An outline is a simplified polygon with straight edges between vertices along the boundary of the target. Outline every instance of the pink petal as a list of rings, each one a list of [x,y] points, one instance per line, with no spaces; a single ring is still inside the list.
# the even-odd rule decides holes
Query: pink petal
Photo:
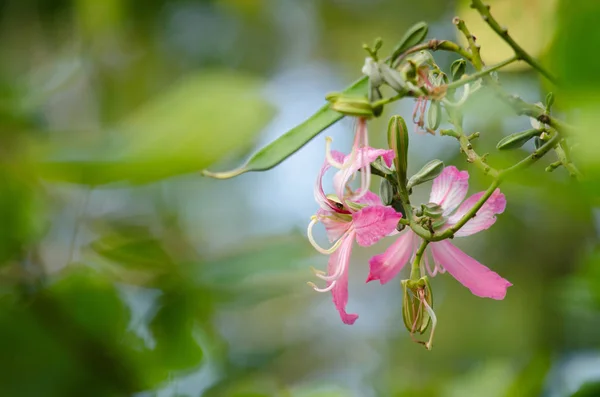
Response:
[[[353,214],[353,230],[355,230],[357,243],[362,246],[369,246],[375,243],[395,230],[399,220],[401,219],[402,215],[396,212],[392,207],[380,206],[368,206]]]
[[[449,215],[465,198],[468,188],[468,181],[469,175],[467,171],[459,171],[455,166],[449,166],[444,168],[444,169],[440,175],[434,179],[429,201],[440,205],[444,210],[444,216]]]
[[[334,150],[333,149],[330,153],[333,159],[337,162],[341,164],[343,164],[344,160],[346,156],[341,152]]]
[[[325,226],[328,238],[332,242],[337,241],[341,236],[347,232],[351,225],[351,222],[345,222],[335,215],[332,211],[327,211],[320,208],[317,212],[317,216],[320,222]]]
[[[350,325],[354,323],[359,316],[356,314],[348,314],[345,308],[348,301],[348,267],[354,238],[352,233],[349,233],[344,239],[340,247],[329,257],[328,271],[330,275],[335,274],[338,270],[340,266],[342,267],[341,276],[335,281],[335,285],[331,291],[334,305],[338,311],[343,322]]]
[[[371,258],[369,262],[370,268],[370,273],[367,279],[367,283],[373,280],[379,280],[381,284],[385,284],[397,275],[401,271],[405,264],[409,262],[414,250],[414,243],[418,238],[412,230],[408,230],[402,233],[394,243],[382,254],[377,255]]]
[[[495,223],[496,219],[495,215],[504,212],[506,205],[506,198],[497,188],[482,207],[477,211],[476,216],[468,221],[454,236],[467,236],[487,229]],[[473,195],[463,202],[455,213],[448,218],[447,226],[451,226],[457,223],[474,205],[486,192],[481,192]]]
[[[441,265],[457,280],[471,291],[475,295],[481,297],[486,297],[499,300],[504,299],[507,290],[512,284],[491,270],[467,255],[448,241],[435,242],[430,244],[431,249],[433,256],[435,262]]]
[[[344,168],[336,173],[333,180],[336,193],[340,198],[346,195],[345,189],[347,184],[352,176],[361,169],[369,165],[379,157],[383,157],[387,164],[391,165],[391,162],[395,155],[393,150],[377,149],[369,147],[363,147],[356,149],[356,154],[349,153],[344,159]]]
[[[378,205],[381,206],[382,204],[381,200],[378,195],[370,191],[367,191],[357,202],[361,204],[365,204],[370,206],[374,206]],[[361,191],[359,188],[356,192],[358,195]]]

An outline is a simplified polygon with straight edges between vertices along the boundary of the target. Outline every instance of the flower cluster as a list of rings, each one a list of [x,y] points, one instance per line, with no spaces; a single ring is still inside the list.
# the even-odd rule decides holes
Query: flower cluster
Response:
[[[308,237],[312,245],[321,253],[330,255],[327,272],[314,270],[315,276],[326,282],[324,287],[309,283],[317,292],[331,292],[334,304],[344,324],[353,324],[359,315],[346,313],[348,298],[348,269],[354,240],[361,246],[369,246],[389,236],[397,236],[384,253],[370,258],[367,282],[378,280],[382,284],[389,282],[409,263],[416,261],[420,274],[413,281],[428,273],[431,277],[446,271],[475,295],[499,300],[504,298],[511,283],[463,252],[446,239],[426,242],[427,251],[419,252],[423,238],[410,227],[412,221],[425,222],[432,234],[443,233],[457,225],[474,207],[485,193],[477,193],[466,199],[469,174],[452,166],[445,167],[433,181],[429,202],[423,205],[421,210],[416,208],[403,214],[390,205],[385,205],[377,194],[369,191],[372,164],[384,165],[393,173],[394,159],[399,151],[373,148],[368,146],[366,120],[359,117],[351,153],[347,155],[331,150],[331,139],[327,138],[326,158],[316,181],[314,195],[320,208],[313,217],[308,228]],[[495,223],[497,214],[504,212],[506,204],[505,196],[496,188],[472,217],[452,234],[457,237],[468,236],[487,229]],[[313,237],[313,227],[319,222],[324,225],[329,239],[333,245],[327,249],[321,247]],[[326,195],[322,185],[324,175],[331,168],[338,169],[333,178],[334,194]],[[424,292],[424,286],[416,294],[426,309],[431,310],[424,297],[432,292]],[[349,184],[355,178],[360,180],[360,187],[354,191]],[[416,328],[412,325],[411,333]],[[409,323],[417,321],[412,318]]]

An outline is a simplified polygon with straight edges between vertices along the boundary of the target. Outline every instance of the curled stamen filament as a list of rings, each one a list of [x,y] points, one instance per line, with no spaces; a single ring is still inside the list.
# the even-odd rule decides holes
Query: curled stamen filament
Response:
[[[341,169],[345,166],[343,164],[336,161],[333,157],[331,153],[331,145],[332,141],[333,141],[331,137],[326,137],[326,158],[328,163],[333,167],[340,169]]]
[[[470,84],[465,84],[461,98],[456,102],[453,102],[445,98],[443,100],[444,104],[451,107],[459,107],[463,105],[465,103],[469,96],[471,92],[470,91]]]
[[[427,271],[431,277],[434,277],[438,272],[438,267],[436,263],[434,262],[433,272],[430,266],[430,262],[427,253],[425,253],[423,260],[424,260],[425,266]]]
[[[343,266],[339,266],[335,273],[329,276],[325,274],[325,272],[318,270],[313,268],[311,269],[315,275],[317,277],[325,281],[334,281],[338,279],[342,275],[343,271]]]
[[[423,290],[419,292],[419,297],[421,302],[424,306],[432,322],[432,328],[430,334],[429,339],[427,343],[425,343],[425,347],[429,350],[431,350],[432,344],[432,342],[437,323],[437,318],[432,308],[430,307],[425,299]]]
[[[317,285],[311,282],[307,282],[308,285],[318,292],[326,292],[331,291],[334,287],[336,283],[335,279],[334,281],[332,281],[330,285],[324,288],[320,288],[316,286]]]
[[[371,175],[370,164],[366,164],[361,170],[361,184],[359,192],[353,198],[354,200],[358,200],[365,196],[369,190],[371,179]],[[363,147],[368,147],[369,142],[368,141],[368,133],[365,128],[362,128],[360,132],[361,132],[362,144]]]
[[[338,249],[342,242],[343,238],[338,239],[331,248],[327,249],[321,247],[314,239],[312,232],[314,225],[320,221],[316,216],[313,216],[308,226],[307,234],[309,241],[314,248],[319,252],[325,255],[330,255]]]

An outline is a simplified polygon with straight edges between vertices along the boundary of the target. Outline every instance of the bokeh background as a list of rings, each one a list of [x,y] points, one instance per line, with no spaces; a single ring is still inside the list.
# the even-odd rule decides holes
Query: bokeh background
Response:
[[[323,104],[325,92],[338,91],[359,76],[365,54],[360,46],[382,36],[386,53],[410,25],[422,20],[431,24],[428,37],[458,39],[451,17],[463,16],[482,45],[483,57],[490,65],[508,57],[511,50],[495,38],[465,1],[431,0],[1,0],[0,11],[0,396],[283,396],[287,397],[398,396],[600,396],[600,211],[600,139],[598,135],[600,8],[598,1],[489,0],[497,17],[524,46],[560,78],[560,88],[553,87],[523,66],[499,75],[506,89],[532,102],[542,101],[548,91],[556,93],[555,113],[580,126],[573,135],[574,160],[586,175],[584,183],[573,182],[562,168],[549,175],[543,171],[553,156],[514,178],[501,187],[509,199],[506,211],[491,230],[456,243],[514,284],[503,302],[474,297],[446,273],[432,280],[439,323],[432,352],[412,342],[402,323],[400,279],[384,286],[365,283],[369,257],[384,250],[391,239],[354,252],[351,265],[349,310],[361,316],[354,326],[342,325],[328,294],[318,294],[305,284],[314,278],[308,267],[325,268],[327,258],[315,252],[305,238],[305,229],[316,208],[311,191],[323,158],[325,135],[333,136],[336,150],[349,150],[353,123],[344,119],[273,170],[219,182],[201,177],[198,170],[233,168],[257,148],[304,120]],[[512,153],[496,153],[495,144],[505,134],[529,128],[529,119],[515,116],[484,89],[468,101],[467,131],[481,131],[478,152],[490,152],[489,163],[502,168],[526,155],[532,144]],[[471,172],[471,193],[486,188],[486,178],[464,161],[453,138],[411,134],[409,172],[435,157]],[[383,147],[387,117],[394,113],[410,118],[414,102],[407,100],[389,107],[383,117],[370,123],[371,141]],[[447,70],[454,56],[436,53],[436,61]],[[427,199],[428,184],[415,190],[415,201]]]

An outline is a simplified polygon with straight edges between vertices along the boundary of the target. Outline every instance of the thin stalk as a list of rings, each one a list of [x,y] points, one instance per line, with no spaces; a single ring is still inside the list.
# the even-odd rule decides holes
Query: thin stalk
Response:
[[[469,83],[477,80],[489,74],[494,71],[502,68],[510,64],[519,60],[516,56],[514,56],[504,61],[499,63],[488,68],[483,69],[471,75],[466,75],[461,79],[457,81],[451,83],[446,86],[446,90],[452,90]]]
[[[420,278],[420,268],[421,260],[426,248],[429,243],[427,240],[423,240],[415,255],[415,257],[411,267],[410,279],[413,281],[418,281]]]
[[[522,60],[535,69],[550,81],[556,84],[556,78],[550,73],[521,47],[509,34],[507,28],[503,28],[491,14],[489,5],[485,5],[481,0],[471,0],[471,8],[476,9],[490,28],[496,32],[513,50],[518,59]]]

